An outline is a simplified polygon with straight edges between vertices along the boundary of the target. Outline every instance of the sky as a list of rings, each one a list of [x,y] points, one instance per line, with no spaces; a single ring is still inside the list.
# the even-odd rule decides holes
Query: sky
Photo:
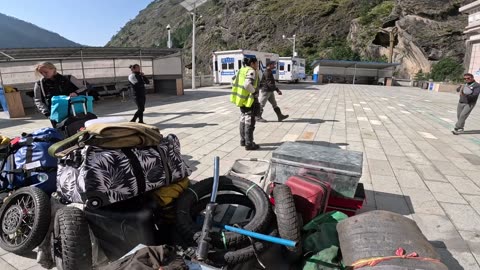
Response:
[[[80,44],[90,46],[104,46],[128,21],[132,19],[153,0],[0,0],[0,13],[20,19],[34,24],[49,31],[55,32],[68,39]]]

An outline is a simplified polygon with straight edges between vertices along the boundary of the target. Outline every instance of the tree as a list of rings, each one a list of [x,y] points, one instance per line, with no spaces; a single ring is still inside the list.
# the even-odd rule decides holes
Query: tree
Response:
[[[424,71],[421,69],[415,74],[414,79],[416,81],[423,81],[428,79],[427,74],[422,72]]]
[[[455,60],[451,58],[444,58],[437,63],[433,65],[431,72],[431,78],[435,81],[443,81],[447,80],[456,81],[461,77],[463,72],[464,72],[464,68],[462,64]]]

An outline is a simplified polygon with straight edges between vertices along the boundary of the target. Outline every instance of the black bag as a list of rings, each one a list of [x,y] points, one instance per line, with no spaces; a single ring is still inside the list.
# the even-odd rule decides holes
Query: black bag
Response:
[[[134,254],[126,257],[118,261],[111,263],[105,267],[105,270],[146,270],[157,269],[180,270],[187,270],[189,269],[185,262],[181,257],[177,255],[175,249],[172,247],[163,245],[161,246],[148,246],[135,252]]]

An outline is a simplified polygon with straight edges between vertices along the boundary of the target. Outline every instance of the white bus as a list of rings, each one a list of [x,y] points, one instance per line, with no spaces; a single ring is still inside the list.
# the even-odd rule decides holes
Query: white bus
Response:
[[[213,66],[214,84],[230,84],[232,81],[232,77],[238,73],[239,69],[243,67],[243,58],[248,57],[254,56],[259,60],[260,77],[266,68],[266,63],[272,60],[278,63],[279,59],[279,55],[273,53],[252,51],[248,50],[244,50],[240,50],[222,51],[213,52]],[[277,70],[272,70],[276,81],[279,77]]]
[[[305,68],[305,59],[301,58],[294,56],[296,57],[280,57],[279,63],[278,63],[277,67],[279,74],[279,81],[295,82],[306,79]]]

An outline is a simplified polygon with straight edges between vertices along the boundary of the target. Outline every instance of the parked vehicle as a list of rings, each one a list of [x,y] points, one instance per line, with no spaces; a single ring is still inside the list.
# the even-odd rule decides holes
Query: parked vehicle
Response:
[[[258,59],[259,63],[260,77],[266,68],[266,64],[270,61],[279,61],[279,57],[278,54],[271,53],[267,52],[261,52],[239,49],[241,50],[222,51],[218,51],[213,53],[213,57],[212,61],[213,65],[214,83],[219,84],[230,84],[232,81],[232,77],[236,75],[239,70],[243,67],[243,59],[246,57],[250,57],[254,56]],[[275,80],[279,80],[279,75],[276,68],[273,72]]]
[[[296,57],[280,57],[279,62],[277,66],[279,73],[279,81],[293,82],[297,83],[300,80],[306,80],[305,67],[305,59],[301,58],[294,56]]]

